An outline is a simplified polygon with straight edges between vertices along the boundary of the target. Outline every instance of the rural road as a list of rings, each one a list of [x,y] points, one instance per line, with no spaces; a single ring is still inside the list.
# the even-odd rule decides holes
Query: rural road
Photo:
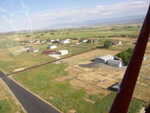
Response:
[[[20,86],[4,74],[5,73],[0,72],[0,77],[8,86],[20,102],[23,106],[24,108],[27,112],[28,113],[61,113],[58,111],[54,108],[40,99],[35,96]]]

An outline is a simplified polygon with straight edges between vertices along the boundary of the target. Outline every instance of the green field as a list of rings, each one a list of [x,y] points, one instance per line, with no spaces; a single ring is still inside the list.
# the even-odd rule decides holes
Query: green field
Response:
[[[124,25],[120,25],[108,26],[99,27],[87,28],[71,29],[66,29],[56,30],[41,32],[36,32],[32,34],[26,34],[26,33],[23,35],[29,38],[34,38],[32,37],[36,38],[45,39],[49,38],[54,39],[58,38],[62,39],[69,38],[77,39],[82,38],[105,38],[109,37],[107,38],[116,37],[133,37],[131,38],[137,37],[138,32],[140,28],[140,25],[134,24],[128,24]]]
[[[90,95],[86,93],[84,89],[80,89],[80,90],[75,89],[70,85],[69,81],[57,81],[56,78],[62,76],[68,76],[67,71],[66,73],[65,68],[68,66],[65,64],[50,64],[40,67],[37,68],[30,71],[25,72],[14,75],[14,78],[26,87],[28,88],[35,93],[39,95],[46,100],[54,105],[59,109],[65,113],[68,113],[68,111],[73,109],[74,110],[78,113],[107,113],[109,110],[115,95],[115,93],[113,93],[107,96],[101,95],[103,94]],[[139,109],[142,107],[143,103],[142,101],[135,99],[133,99],[132,103],[129,110],[129,113],[138,113]],[[90,100],[91,101],[86,101],[86,100]]]

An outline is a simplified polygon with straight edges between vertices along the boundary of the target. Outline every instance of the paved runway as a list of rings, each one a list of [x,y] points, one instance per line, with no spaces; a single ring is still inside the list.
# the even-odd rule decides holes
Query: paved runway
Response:
[[[61,113],[58,111],[54,108],[40,99],[33,95],[29,92],[10,79],[10,78],[5,75],[3,74],[5,73],[0,72],[0,79],[1,77],[8,86],[20,102],[23,106],[25,110],[29,113]]]

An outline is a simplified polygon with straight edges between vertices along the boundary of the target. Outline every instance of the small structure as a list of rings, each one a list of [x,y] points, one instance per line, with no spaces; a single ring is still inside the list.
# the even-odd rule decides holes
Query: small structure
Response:
[[[69,54],[69,51],[67,50],[59,50],[59,51],[61,55],[65,55]]]
[[[39,49],[35,49],[35,47],[32,52],[35,53],[39,52]]]
[[[117,46],[122,45],[122,41],[115,41],[111,44]]]
[[[56,49],[58,47],[55,45],[51,45],[46,48],[50,49]]]
[[[69,44],[70,43],[70,39],[64,39],[66,40],[62,40],[61,43],[64,44]]]
[[[56,41],[57,40],[50,40],[51,43],[52,41],[52,43]]]
[[[52,53],[47,56],[49,56],[54,58],[59,59],[61,55],[60,55],[59,51],[58,53],[53,53],[52,55]]]
[[[78,41],[81,43],[96,43],[94,42],[98,39],[91,38],[89,39],[82,39]]]
[[[50,42],[54,44],[59,44],[60,43],[59,39],[55,39],[57,40],[51,40]]]
[[[120,86],[121,84],[117,82],[117,83],[114,84],[107,89],[114,91],[119,91],[120,90]]]
[[[83,43],[87,43],[89,41],[87,40],[82,40]]]
[[[39,52],[39,49],[38,49],[31,47],[27,47],[26,50],[27,52],[31,52],[35,53]]]

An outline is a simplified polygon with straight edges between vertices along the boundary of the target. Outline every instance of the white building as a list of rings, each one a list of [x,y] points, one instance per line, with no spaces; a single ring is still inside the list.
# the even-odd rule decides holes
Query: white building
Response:
[[[56,41],[54,40],[49,41],[52,42],[52,43]]]
[[[48,46],[48,49],[56,49],[58,47],[55,45],[50,45],[52,46]]]
[[[70,39],[65,39],[67,40],[62,40],[61,43],[65,44],[69,44],[70,43]]]
[[[86,43],[88,42],[88,40],[84,40],[81,42]]]
[[[60,54],[49,54],[48,56],[52,57],[53,58],[59,59],[60,58]]]
[[[62,54],[60,55],[65,55],[69,54],[69,51],[67,50],[60,50],[58,51]]]

